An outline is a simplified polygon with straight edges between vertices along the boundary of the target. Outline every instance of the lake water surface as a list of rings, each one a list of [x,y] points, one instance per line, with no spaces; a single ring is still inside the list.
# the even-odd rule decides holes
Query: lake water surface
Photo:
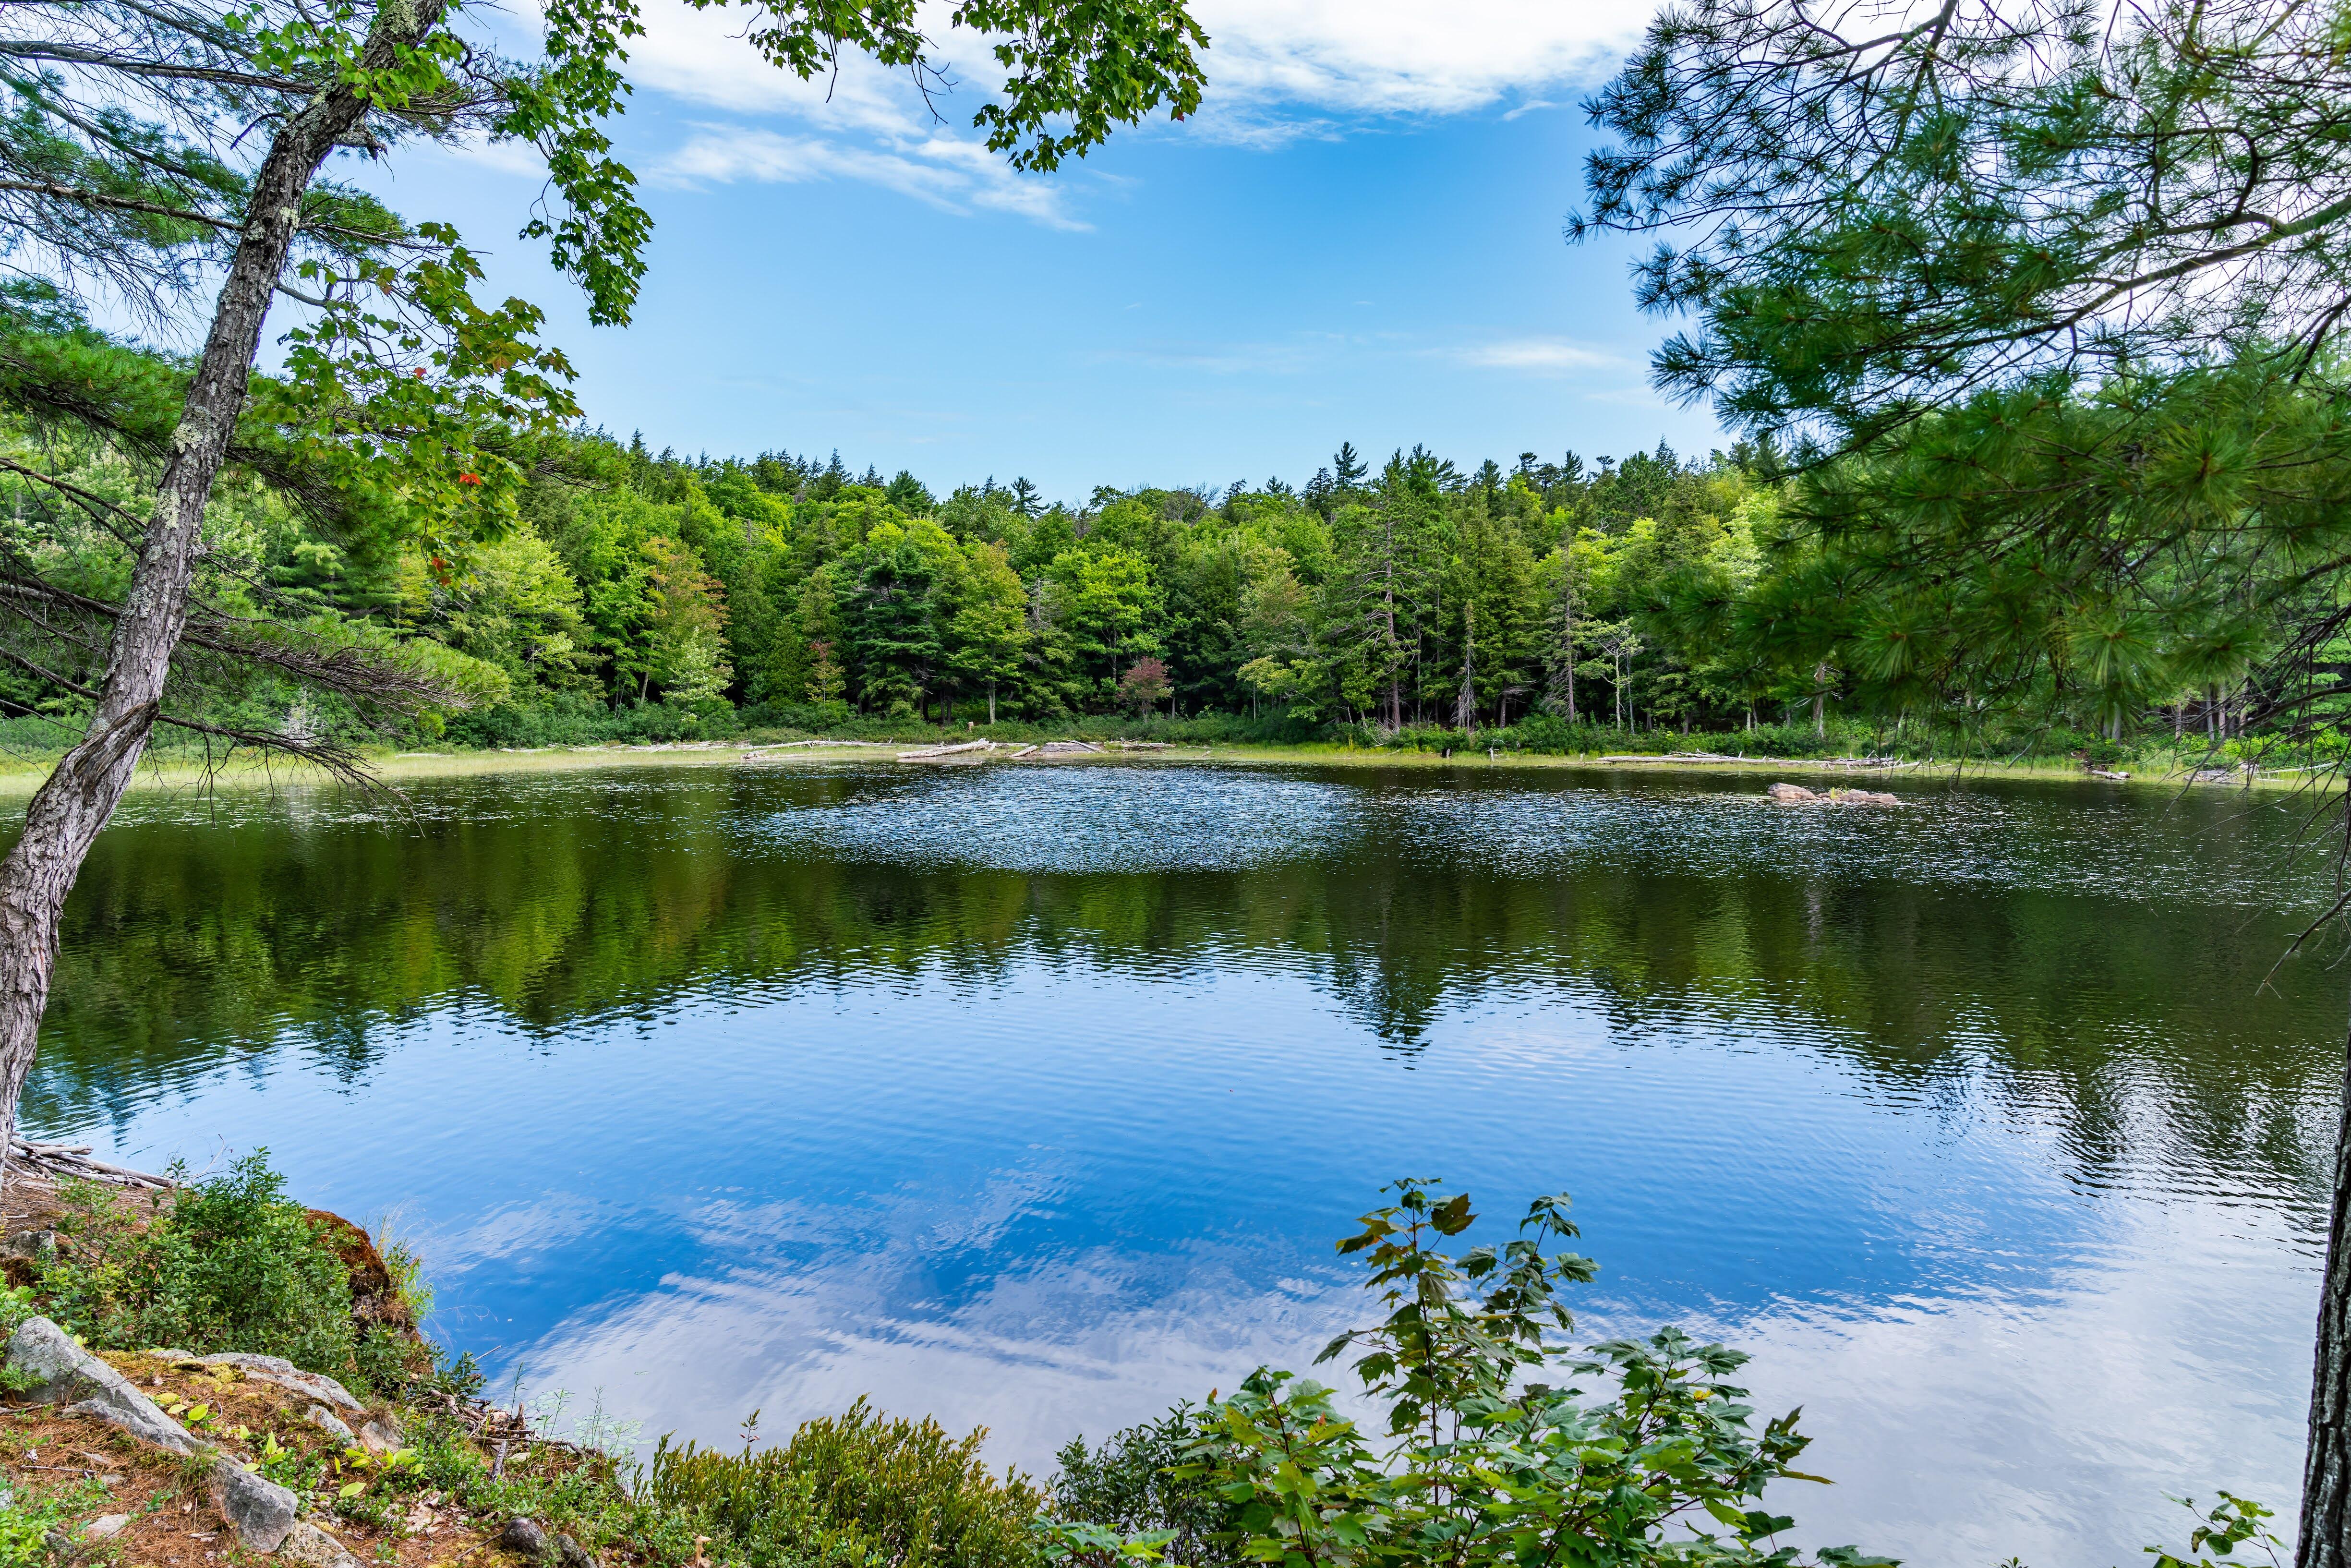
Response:
[[[2273,966],[2315,904],[2316,871],[2289,868],[2297,809],[2234,796],[1919,781],[1900,813],[1771,809],[1755,781],[1572,772],[1117,765],[964,769],[815,762],[473,779],[412,785],[406,813],[332,793],[138,793],[100,841],[75,894],[27,1121],[147,1168],[265,1144],[299,1197],[366,1221],[392,1211],[430,1261],[439,1336],[478,1353],[500,1387],[711,1440],[758,1408],[769,1434],[869,1393],[886,1409],[992,1427],[994,1454],[1039,1470],[1074,1432],[1096,1437],[1276,1362],[1303,1368],[1334,1328],[1369,1316],[1330,1244],[1397,1174],[1443,1176],[1498,1219],[1564,1188],[1604,1272],[1576,1305],[1593,1338],[1675,1322],[1748,1348],[1759,1404],[1804,1406],[1812,1469],[1841,1483],[1773,1497],[1810,1544],[1849,1542],[1924,1564],[2123,1564],[2173,1530],[2164,1493],[2250,1492],[2292,1517],[2346,981],[2314,957]]]

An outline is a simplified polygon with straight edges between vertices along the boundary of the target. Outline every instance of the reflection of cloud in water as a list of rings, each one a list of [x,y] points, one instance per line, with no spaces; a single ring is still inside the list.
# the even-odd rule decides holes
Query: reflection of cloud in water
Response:
[[[1833,1479],[1834,1488],[1786,1483],[1767,1500],[1799,1521],[1798,1538],[1810,1546],[1850,1542],[1922,1565],[2126,1563],[2147,1543],[2179,1543],[2183,1512],[2162,1494],[2210,1497],[2215,1487],[2251,1496],[2290,1517],[2298,1490],[2310,1350],[2307,1335],[2215,1306],[2214,1296],[2245,1291],[2306,1298],[2312,1312],[2290,1315],[2295,1331],[2314,1312],[2317,1281],[2277,1213],[2226,1205],[2178,1203],[2110,1210],[2118,1231],[2101,1258],[2064,1270],[2043,1291],[1779,1306],[1739,1322],[1687,1323],[1753,1354],[1744,1375],[1761,1418],[1801,1404],[1815,1440],[1799,1468]]]
[[[796,806],[745,825],[745,837],[765,847],[800,853],[821,852],[873,862],[918,865],[976,864],[1008,871],[1129,873],[1162,870],[1236,871],[1280,862],[1321,859],[1358,830],[1352,794],[1338,785],[1238,770],[1167,771],[1131,767],[1005,768],[891,781],[845,800]]]
[[[798,1419],[843,1408],[862,1395],[890,1413],[935,1416],[953,1431],[989,1426],[993,1457],[1046,1473],[1054,1449],[1079,1431],[1098,1437],[1186,1397],[1198,1398],[1266,1361],[1301,1364],[1360,1306],[1353,1288],[1328,1281],[1288,1280],[1270,1290],[1241,1277],[1246,1260],[1212,1252],[1141,1259],[1103,1248],[1060,1260],[1018,1262],[939,1316],[926,1314],[925,1249],[889,1247],[878,1251],[839,1251],[806,1270],[749,1258],[717,1271],[675,1276],[610,1313],[570,1319],[519,1357],[533,1386],[601,1392],[608,1408],[655,1433],[723,1441],[754,1407],[770,1436],[781,1437]]]
[[[2179,1533],[2163,1491],[2205,1496],[2217,1485],[2287,1507],[2297,1490],[2304,1340],[2210,1308],[2210,1291],[2315,1290],[2276,1214],[2225,1205],[2177,1203],[2130,1211],[2102,1254],[2031,1291],[1773,1305],[1724,1320],[1684,1316],[1684,1327],[1753,1353],[1745,1375],[1761,1420],[1800,1403],[1819,1440],[1801,1463],[1837,1486],[1791,1485],[1771,1499],[1809,1546],[1850,1542],[1925,1565],[2117,1561]],[[1238,1249],[1140,1257],[1104,1247],[1054,1260],[1019,1259],[946,1312],[925,1312],[925,1276],[953,1242],[908,1236],[799,1269],[759,1255],[762,1233],[807,1240],[806,1216],[770,1204],[751,1211],[718,1205],[692,1222],[740,1258],[728,1268],[669,1277],[657,1292],[565,1322],[523,1356],[534,1386],[591,1393],[646,1429],[724,1442],[755,1406],[769,1437],[865,1395],[891,1413],[935,1415],[952,1430],[990,1426],[992,1458],[1050,1474],[1052,1450],[1080,1431],[1095,1438],[1270,1362],[1304,1371],[1332,1333],[1373,1312],[1353,1277],[1323,1272],[1265,1282]],[[1593,1298],[1580,1313],[1580,1339],[1649,1332],[1656,1312]],[[985,1248],[991,1197],[951,1226]],[[2233,1456],[2224,1473],[2211,1470],[2210,1454]]]

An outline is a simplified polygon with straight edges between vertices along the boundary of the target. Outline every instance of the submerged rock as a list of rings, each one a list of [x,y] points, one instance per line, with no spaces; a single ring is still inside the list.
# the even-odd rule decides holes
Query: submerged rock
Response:
[[[1766,792],[1771,800],[1780,804],[1881,807],[1900,807],[1905,803],[1894,794],[1856,789],[1832,789],[1824,793],[1783,781],[1771,784]]]

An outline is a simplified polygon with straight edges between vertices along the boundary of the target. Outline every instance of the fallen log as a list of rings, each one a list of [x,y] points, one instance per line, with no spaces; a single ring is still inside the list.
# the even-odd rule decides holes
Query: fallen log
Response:
[[[994,750],[995,743],[991,740],[982,739],[970,742],[928,747],[899,753],[897,758],[899,761],[928,760],[974,752]]]
[[[89,1157],[90,1146],[33,1143],[19,1136],[10,1142],[8,1163],[11,1168],[101,1182],[109,1185],[162,1190],[171,1189],[175,1184],[165,1177],[134,1170]]]

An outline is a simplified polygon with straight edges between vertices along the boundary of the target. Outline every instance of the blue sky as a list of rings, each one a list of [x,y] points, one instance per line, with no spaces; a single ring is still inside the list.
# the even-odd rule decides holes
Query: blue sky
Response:
[[[1012,175],[967,130],[988,63],[962,41],[964,85],[934,122],[901,80],[861,64],[825,93],[769,70],[733,37],[747,13],[700,15],[655,0],[631,71],[639,91],[617,134],[658,225],[645,295],[629,329],[590,329],[567,287],[514,233],[539,181],[508,149],[406,152],[381,183],[410,217],[449,217],[493,256],[493,284],[546,305],[592,421],[686,452],[838,451],[855,466],[907,467],[940,491],[962,481],[1029,476],[1055,498],[1082,498],[1095,485],[1304,481],[1344,438],[1374,455],[1419,441],[1459,460],[1625,453],[1664,439],[1699,453],[1723,439],[1708,412],[1670,406],[1647,388],[1645,358],[1664,327],[1632,309],[1622,243],[1571,249],[1560,235],[1592,135],[1574,104],[1638,32],[1646,9],[1587,5],[1391,5],[1384,0],[1205,0],[1209,100],[1193,122],[1132,131],[1051,179]]]

